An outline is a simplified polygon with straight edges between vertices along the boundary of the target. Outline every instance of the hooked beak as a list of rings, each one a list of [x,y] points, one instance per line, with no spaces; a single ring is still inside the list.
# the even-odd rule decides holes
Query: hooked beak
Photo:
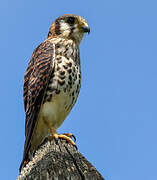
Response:
[[[88,31],[88,35],[90,33],[90,29],[89,26],[83,26],[81,27],[84,33],[87,33]]]

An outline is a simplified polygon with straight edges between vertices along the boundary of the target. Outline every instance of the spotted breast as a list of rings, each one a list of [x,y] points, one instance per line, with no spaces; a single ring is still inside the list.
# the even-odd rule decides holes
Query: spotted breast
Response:
[[[44,116],[45,122],[50,125],[49,126],[54,128],[57,129],[61,124],[69,113],[76,101],[80,90],[81,80],[80,63],[79,48],[75,42],[71,40],[65,41],[63,40],[65,39],[60,39],[56,38],[58,39],[53,39],[53,43],[55,43],[55,57],[53,62],[54,64],[54,71],[50,79],[49,85],[48,85],[45,96],[43,106],[42,104],[41,111],[43,118]]]

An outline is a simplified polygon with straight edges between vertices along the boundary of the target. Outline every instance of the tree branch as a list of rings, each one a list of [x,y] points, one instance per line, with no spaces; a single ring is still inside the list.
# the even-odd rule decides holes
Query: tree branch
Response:
[[[17,180],[65,180],[63,179],[70,180],[104,180],[104,179],[91,163],[80,154],[76,148],[72,144],[68,143],[64,140],[59,139],[58,141],[54,140],[50,141],[45,141],[36,152],[33,159],[27,164],[25,168],[23,168]]]

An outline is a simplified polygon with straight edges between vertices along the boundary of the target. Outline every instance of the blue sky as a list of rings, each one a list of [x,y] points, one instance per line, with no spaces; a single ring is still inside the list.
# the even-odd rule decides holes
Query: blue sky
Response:
[[[1,60],[0,80],[1,84],[0,92],[1,96],[0,107],[1,116],[0,137],[1,146],[0,151],[0,159],[1,179],[11,180],[16,178],[18,174],[18,169],[22,158],[24,139],[24,113],[22,92],[23,86],[23,78],[25,70],[34,48],[45,40],[50,26],[54,19],[62,14],[73,13],[83,16],[88,22],[91,28],[91,34],[85,36],[80,48],[81,52],[82,78],[82,86],[79,98],[74,108],[61,127],[58,132],[72,132],[77,138],[77,145],[79,150],[98,170],[107,180],[153,180],[157,179],[157,110],[157,13],[156,9],[157,5],[157,1],[149,0],[132,0],[128,1],[124,0],[99,0],[95,1],[87,0],[51,1],[53,0],[39,1],[10,0],[1,2],[0,7],[0,15],[1,21],[0,36],[1,42],[0,46]]]

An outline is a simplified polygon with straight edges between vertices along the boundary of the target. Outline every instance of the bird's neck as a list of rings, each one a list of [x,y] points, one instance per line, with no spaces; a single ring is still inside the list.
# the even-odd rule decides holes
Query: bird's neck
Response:
[[[69,44],[74,45],[74,44],[79,48],[80,43],[82,39],[82,37],[78,38],[77,40],[71,37],[72,38],[68,38],[60,36],[53,36],[49,37],[45,40],[48,40],[53,43],[56,44],[61,43],[61,44],[65,42]]]
[[[56,37],[58,38],[53,37],[55,38],[48,39],[46,39],[55,45],[55,54],[58,55],[67,57],[67,59],[71,58],[77,61],[76,63],[80,64],[80,51],[79,46],[76,42],[71,39],[67,39]]]

